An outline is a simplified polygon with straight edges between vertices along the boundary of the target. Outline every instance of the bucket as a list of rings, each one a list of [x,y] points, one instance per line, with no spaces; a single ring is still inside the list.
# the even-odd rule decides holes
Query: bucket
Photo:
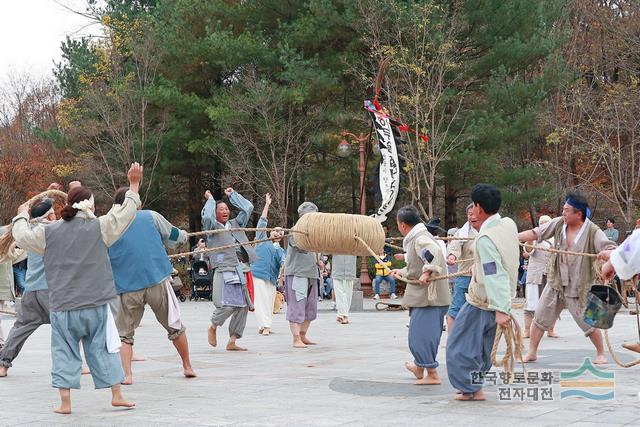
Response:
[[[593,285],[589,293],[584,313],[584,319],[586,323],[595,328],[604,329],[608,329],[612,327],[615,316],[622,305],[622,299],[617,290],[611,287],[603,285]]]

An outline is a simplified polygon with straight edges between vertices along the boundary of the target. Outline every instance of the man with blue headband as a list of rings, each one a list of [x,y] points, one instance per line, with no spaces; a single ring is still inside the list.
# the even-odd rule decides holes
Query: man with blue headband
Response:
[[[601,332],[584,322],[583,315],[589,291],[594,282],[594,272],[593,263],[595,259],[581,256],[552,253],[550,257],[550,267],[547,277],[547,286],[540,297],[535,313],[530,332],[530,348],[523,361],[532,362],[537,361],[537,348],[545,331],[549,330],[564,308],[567,308],[577,324],[594,345],[597,353],[594,364],[607,364]],[[519,233],[519,240],[523,242],[535,240],[539,242],[553,237],[557,250],[595,254],[616,248],[615,243],[610,241],[601,229],[589,219],[590,213],[586,197],[576,192],[568,192],[566,197],[561,216],[539,227]]]

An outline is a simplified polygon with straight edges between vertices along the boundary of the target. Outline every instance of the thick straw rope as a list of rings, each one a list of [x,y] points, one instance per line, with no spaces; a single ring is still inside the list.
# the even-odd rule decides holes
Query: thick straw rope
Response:
[[[270,238],[250,241],[242,243],[238,243],[221,246],[213,248],[208,248],[203,250],[199,250],[193,251],[174,254],[168,256],[169,259],[177,258],[190,255],[208,253],[220,251],[225,250],[231,248],[239,247],[243,245],[252,244],[256,244],[269,241],[277,240],[282,237],[276,237]]]
[[[241,231],[248,232],[263,231],[268,232],[277,230],[277,231],[298,233],[307,234],[307,233],[303,231],[295,230],[284,228],[231,228],[227,229],[223,228],[221,229],[217,229],[188,233],[187,236],[190,237],[194,237],[202,235],[209,235],[222,233],[226,232],[230,232]]]
[[[640,358],[634,361],[629,363],[622,363],[618,358],[614,350],[609,338],[607,328],[604,331],[605,338],[607,345],[609,351],[612,357],[616,364],[623,368],[629,368],[640,364]],[[640,316],[638,300],[639,294],[636,290],[635,293],[635,301],[636,315],[636,319],[638,326],[639,338],[640,340]]]
[[[470,271],[463,271],[461,272],[453,273],[448,275],[442,276],[429,277],[428,282],[442,280],[470,274]],[[380,258],[368,245],[363,239],[356,235],[353,237],[357,240],[359,240],[362,245],[367,248],[368,252],[376,259],[378,263],[385,264]],[[408,279],[401,276],[396,276],[397,279],[406,283],[418,285],[423,285],[419,280]]]
[[[468,241],[475,240],[475,237],[464,237],[446,236],[448,237],[433,236],[436,240],[449,241],[459,240],[464,241]],[[390,237],[385,239],[385,241],[401,241],[405,239],[402,237]]]
[[[307,251],[331,254],[367,256],[372,249],[376,253],[382,253],[384,248],[384,231],[380,222],[371,217],[360,215],[329,213],[319,213],[315,212],[303,215],[293,227],[293,231],[303,231],[308,234],[296,235],[296,246]],[[358,235],[358,240],[352,237]]]

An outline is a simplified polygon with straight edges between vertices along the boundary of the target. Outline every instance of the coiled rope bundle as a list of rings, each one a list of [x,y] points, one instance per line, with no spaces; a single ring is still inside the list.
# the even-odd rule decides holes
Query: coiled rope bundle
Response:
[[[373,218],[362,215],[331,213],[307,213],[300,218],[291,231],[298,232],[295,236],[296,246],[306,251],[330,254],[366,256],[370,254],[369,248],[377,254],[383,253],[385,241],[385,234],[380,222]],[[356,238],[353,236],[357,236],[364,241],[366,245]]]

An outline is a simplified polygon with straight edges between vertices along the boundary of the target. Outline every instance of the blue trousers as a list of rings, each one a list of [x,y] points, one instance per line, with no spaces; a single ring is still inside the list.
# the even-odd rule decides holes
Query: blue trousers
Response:
[[[471,280],[471,276],[460,276],[455,278],[454,284],[452,300],[447,314],[451,317],[455,319],[457,316],[461,308],[466,302],[466,298],[465,294],[467,293]]]
[[[375,294],[380,294],[380,286],[382,282],[383,281],[387,281],[389,284],[389,293],[391,294],[395,293],[396,289],[396,282],[394,278],[390,275],[384,276],[376,275],[373,281]]]
[[[477,381],[478,375],[483,374],[492,368],[491,353],[496,332],[495,312],[483,310],[466,303],[462,307],[457,316],[447,343],[446,361],[449,381],[454,388],[464,393],[474,393],[482,388],[481,381]],[[476,379],[472,383],[472,377]]]
[[[441,336],[444,317],[449,306],[442,306],[440,307],[419,307],[410,309],[410,315],[409,334],[408,338],[410,350],[414,358],[414,362],[418,367],[427,368],[437,368],[439,364],[436,359]]]
[[[56,388],[70,388],[79,389],[82,365],[79,342],[82,341],[85,356],[96,389],[107,388],[120,383],[124,378],[124,374],[119,353],[109,353],[106,344],[106,331],[108,303],[98,307],[66,311],[50,312],[52,335],[51,341],[52,351],[52,385]]]

